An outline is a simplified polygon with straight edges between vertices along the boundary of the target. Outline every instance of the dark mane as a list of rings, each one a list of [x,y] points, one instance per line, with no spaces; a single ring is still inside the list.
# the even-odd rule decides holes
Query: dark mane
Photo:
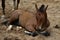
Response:
[[[43,3],[40,8],[39,7],[38,11],[43,12],[44,12],[45,5]]]

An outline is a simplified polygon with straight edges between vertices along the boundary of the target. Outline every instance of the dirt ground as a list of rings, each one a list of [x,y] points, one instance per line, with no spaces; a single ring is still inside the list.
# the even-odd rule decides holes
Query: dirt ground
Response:
[[[6,32],[6,29],[7,27],[3,25],[0,25],[0,40],[60,40],[60,29],[59,27],[59,29],[54,28],[55,25],[58,25],[60,27],[60,4],[60,0],[21,0],[20,4],[19,5],[19,10],[21,8],[22,9],[29,10],[27,11],[35,12],[36,10],[34,4],[34,3],[38,3],[37,4],[39,8],[42,4],[48,5],[47,13],[49,21],[50,21],[50,25],[49,30],[51,34],[49,37],[46,37],[42,35],[37,35],[39,36],[34,37],[24,34],[23,30],[24,31],[25,30],[20,29],[19,31],[16,31],[16,29],[14,29],[8,32]],[[5,9],[6,7],[5,12],[7,17],[9,15],[12,10],[13,12],[13,7],[14,9],[12,0],[8,1],[10,0],[6,0],[6,4],[5,2],[6,6]],[[1,4],[1,0],[0,1],[0,17],[2,14],[2,9]],[[12,39],[9,39],[10,37]],[[7,37],[8,39],[6,39]]]

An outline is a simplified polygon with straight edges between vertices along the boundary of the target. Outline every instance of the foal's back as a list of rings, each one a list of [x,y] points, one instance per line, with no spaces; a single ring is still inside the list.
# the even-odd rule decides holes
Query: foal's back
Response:
[[[36,20],[36,17],[35,14],[33,14],[33,13],[25,10],[16,10],[14,12],[12,12],[9,22],[13,22],[14,20],[18,19],[20,25],[22,25],[23,27],[30,31],[30,30],[34,30],[35,31],[35,29],[34,29],[35,26],[32,25],[37,25],[37,20]],[[30,30],[29,30],[30,29]]]

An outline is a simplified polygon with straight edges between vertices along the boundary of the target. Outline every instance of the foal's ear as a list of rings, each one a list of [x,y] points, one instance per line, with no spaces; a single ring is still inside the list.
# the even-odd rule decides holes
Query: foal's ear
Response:
[[[38,11],[43,12],[45,11],[45,5],[43,3],[40,8],[39,7]]]
[[[47,10],[48,6],[48,4],[45,8],[45,12]]]
[[[36,3],[35,2],[35,7],[38,12],[38,8]]]

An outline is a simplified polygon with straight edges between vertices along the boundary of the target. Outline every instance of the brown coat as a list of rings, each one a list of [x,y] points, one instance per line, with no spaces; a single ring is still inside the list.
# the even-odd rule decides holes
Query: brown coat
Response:
[[[37,9],[37,10],[36,14],[34,14],[31,12],[24,10],[16,10],[13,12],[12,13],[11,18],[10,16],[9,23],[10,23],[17,19],[19,20],[19,24],[27,30],[33,32],[35,32],[37,28],[38,30],[40,26],[42,31],[43,29],[43,31],[47,29],[49,27],[50,23],[47,17],[47,11],[46,13],[47,6],[46,8],[42,7],[44,9],[40,11],[40,9]]]

